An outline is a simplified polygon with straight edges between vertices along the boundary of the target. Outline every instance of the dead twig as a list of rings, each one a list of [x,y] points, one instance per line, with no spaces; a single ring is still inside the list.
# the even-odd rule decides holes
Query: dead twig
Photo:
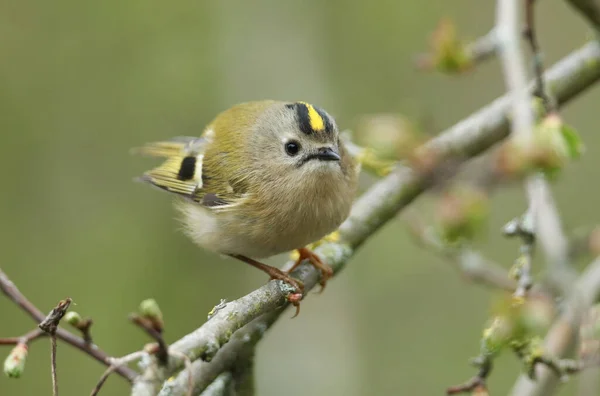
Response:
[[[61,320],[72,303],[72,298],[66,298],[65,300],[61,300],[50,312],[42,322],[38,326],[41,330],[45,332],[50,336],[51,344],[51,372],[53,388],[53,396],[58,396],[58,383],[56,365],[57,344],[56,339],[56,331]]]
[[[487,358],[484,358],[480,361],[475,362],[480,368],[478,374],[463,384],[447,388],[446,393],[447,395],[451,395],[463,393],[473,393],[478,392],[478,394],[487,394],[486,380],[490,373],[492,368],[492,364],[491,360]]]

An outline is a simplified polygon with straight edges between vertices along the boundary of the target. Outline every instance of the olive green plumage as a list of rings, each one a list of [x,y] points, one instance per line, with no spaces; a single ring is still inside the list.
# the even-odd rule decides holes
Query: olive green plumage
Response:
[[[142,153],[167,158],[161,165],[145,173],[140,179],[179,196],[177,204],[188,235],[200,246],[218,253],[260,258],[303,247],[335,230],[348,215],[357,185],[358,165],[348,153],[339,138],[339,131],[333,119],[323,110],[303,102],[258,101],[239,104],[221,113],[208,125],[200,138],[180,137],[164,142],[150,143],[137,150]]]

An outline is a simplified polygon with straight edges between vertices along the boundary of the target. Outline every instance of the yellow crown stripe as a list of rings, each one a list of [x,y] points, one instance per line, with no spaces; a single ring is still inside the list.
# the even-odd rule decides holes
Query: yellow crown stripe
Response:
[[[325,128],[325,122],[323,118],[321,116],[311,104],[304,102],[299,102],[306,106],[308,111],[309,121],[311,128],[315,131],[323,131]]]

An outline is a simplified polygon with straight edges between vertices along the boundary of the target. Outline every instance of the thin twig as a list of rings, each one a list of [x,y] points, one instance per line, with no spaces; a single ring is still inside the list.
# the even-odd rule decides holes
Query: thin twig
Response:
[[[524,34],[530,46],[533,58],[535,82],[536,87],[534,91],[534,95],[538,96],[542,101],[547,114],[548,113],[555,111],[556,107],[555,103],[551,98],[546,90],[543,75],[544,70],[541,51],[537,37],[537,33],[535,27],[535,17],[534,8],[536,0],[526,0],[525,13],[526,25]]]
[[[53,390],[53,396],[58,396],[58,384],[56,360],[57,348],[56,331],[61,320],[72,303],[72,298],[66,298],[65,300],[61,300],[50,312],[38,326],[41,330],[45,332],[50,336],[51,344],[51,371]]]
[[[93,325],[93,321],[90,317],[85,319],[81,319],[78,324],[71,325],[80,331],[84,340],[87,344],[92,344],[93,340],[91,334],[91,326]]]
[[[110,375],[111,374],[116,370],[117,366],[109,366],[104,372],[96,385],[92,390],[90,396],[94,396],[98,395],[99,392],[103,386]]]
[[[111,364],[105,371],[100,378],[98,382],[91,392],[90,396],[96,396],[99,392],[105,383],[109,376],[119,368],[135,360],[142,358],[146,353],[145,351],[138,351],[120,358],[111,358]]]
[[[55,333],[50,334],[51,346],[51,372],[53,388],[53,396],[58,396],[58,389],[57,368],[56,360],[57,348],[57,344],[56,337]]]
[[[19,343],[27,344],[47,334],[40,329],[36,328],[25,334],[19,337],[0,338],[0,345],[15,345]]]
[[[513,295],[518,298],[525,298],[527,294],[533,285],[533,280],[531,274],[531,269],[535,244],[535,236],[532,224],[533,220],[530,212],[528,212],[520,218],[515,218],[505,225],[502,232],[509,237],[520,237],[522,241],[520,248],[520,253],[513,266],[512,275],[517,281],[518,286]]]
[[[447,388],[446,393],[447,395],[451,395],[463,393],[470,393],[476,391],[487,390],[486,384],[486,380],[490,373],[492,369],[492,361],[488,358],[483,358],[480,364],[480,368],[478,374],[463,384]]]
[[[159,360],[162,364],[166,364],[168,362],[168,358],[169,354],[168,347],[162,335],[162,333],[157,330],[151,321],[140,315],[133,313],[129,315],[129,319],[135,324],[143,330],[152,338],[157,342],[158,346],[156,351],[156,355]]]
[[[12,301],[20,307],[37,323],[44,321],[46,316],[25,297],[3,271],[0,268],[0,290]],[[95,345],[87,344],[82,338],[75,336],[69,332],[61,328],[56,328],[56,334],[57,338],[75,347],[106,366],[110,366],[109,356]],[[127,367],[120,367],[117,371],[117,373],[131,383],[138,376],[137,372]]]

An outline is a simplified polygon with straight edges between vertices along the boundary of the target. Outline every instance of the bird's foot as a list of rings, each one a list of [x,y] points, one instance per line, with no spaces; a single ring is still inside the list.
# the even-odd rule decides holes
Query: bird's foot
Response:
[[[319,283],[322,286],[318,293],[322,293],[326,286],[328,279],[333,276],[333,269],[328,265],[323,262],[318,255],[313,252],[309,249],[305,247],[303,248],[297,249],[298,257],[295,263],[292,267],[288,272],[288,274],[298,267],[305,259],[308,259],[311,264],[316,268],[321,271],[321,277]]]

